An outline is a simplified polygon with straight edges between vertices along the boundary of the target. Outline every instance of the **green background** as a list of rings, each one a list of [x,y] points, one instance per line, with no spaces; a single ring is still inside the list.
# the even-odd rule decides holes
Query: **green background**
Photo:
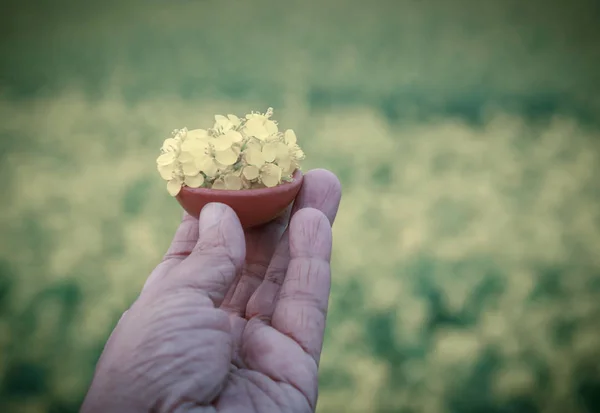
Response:
[[[345,193],[334,230],[333,290],[320,378],[319,412],[480,413],[580,413],[600,410],[600,1],[501,0],[245,1],[184,0],[102,1],[9,1],[0,15],[0,412],[77,412],[105,339],[167,247],[182,214],[154,168],[161,142],[174,127],[206,127],[215,113],[243,113],[272,106],[281,125],[295,129],[307,157],[303,169],[327,168],[339,175]]]

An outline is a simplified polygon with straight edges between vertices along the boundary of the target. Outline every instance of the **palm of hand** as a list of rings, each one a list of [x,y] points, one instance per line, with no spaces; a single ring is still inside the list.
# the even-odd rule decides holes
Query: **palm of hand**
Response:
[[[314,412],[317,396],[317,376],[329,290],[330,226],[334,219],[341,195],[337,178],[325,171],[311,171],[306,176],[302,191],[296,201],[290,228],[284,233],[288,220],[286,216],[266,226],[242,234],[229,210],[217,225],[209,227],[186,215],[164,260],[150,276],[139,299],[122,318],[107,345],[99,363],[94,382],[102,390],[94,394],[94,383],[84,405],[94,412],[95,400],[117,392],[117,388],[128,387],[131,394],[112,398],[120,401],[124,411],[277,412]],[[211,268],[216,277],[201,279],[202,268]],[[116,400],[110,411],[119,411]]]

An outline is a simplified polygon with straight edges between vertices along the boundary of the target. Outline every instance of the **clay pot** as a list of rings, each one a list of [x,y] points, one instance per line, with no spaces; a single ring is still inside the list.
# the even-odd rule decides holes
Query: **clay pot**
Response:
[[[192,188],[183,186],[176,198],[186,212],[197,218],[205,205],[212,202],[224,203],[235,211],[240,220],[242,227],[246,229],[264,224],[271,221],[285,211],[295,198],[301,187],[303,179],[302,171],[295,170],[292,182],[284,183],[272,188],[267,188],[236,190],[219,190],[204,188]]]

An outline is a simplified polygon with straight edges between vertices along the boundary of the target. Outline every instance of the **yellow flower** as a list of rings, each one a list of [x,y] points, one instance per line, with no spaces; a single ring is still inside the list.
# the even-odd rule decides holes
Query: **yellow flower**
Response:
[[[304,154],[297,143],[297,138],[294,131],[290,129],[280,132],[277,123],[272,119],[273,109],[269,108],[265,113],[251,113],[242,118],[230,114],[226,116],[216,115],[213,127],[209,129],[195,129],[189,131],[185,128],[173,131],[170,137],[164,141],[157,163],[159,173],[167,182],[167,189],[171,195],[176,196],[183,185],[194,188],[202,187],[233,190],[272,187],[290,179],[295,169],[299,167],[300,160],[304,159]]]
[[[240,153],[238,148],[232,147],[224,150],[219,151],[215,151],[215,160],[223,165],[228,166],[235,164],[237,161]]]
[[[183,181],[180,171],[180,165],[175,161],[165,165],[157,164],[159,173],[163,179],[167,181],[167,190],[172,196],[176,196],[181,188]]]
[[[193,129],[195,130],[190,130],[186,132],[185,140],[199,139],[200,140],[207,140],[209,137],[208,131],[203,129]]]
[[[178,131],[174,131],[174,137],[166,139],[161,148],[162,154],[156,159],[158,171],[162,178],[167,181],[167,190],[172,196],[176,196],[181,188],[182,181],[180,164],[177,158],[180,152],[182,141],[182,134]]]
[[[220,115],[215,115],[215,123],[213,129],[225,132],[236,128],[240,125],[241,121],[237,116],[232,114],[228,114],[227,117]]]
[[[278,132],[278,128],[277,123],[270,119],[273,113],[272,108],[269,108],[265,114],[253,113],[246,115],[247,122],[245,124],[244,131],[247,136],[256,138],[263,141],[275,136]]]
[[[190,176],[185,176],[183,183],[187,186],[192,188],[196,188],[200,187],[204,184],[205,180],[205,176],[201,173],[196,174],[198,175]]]
[[[166,166],[170,165],[175,162],[179,154],[182,143],[182,139],[177,137],[180,135],[175,135],[175,137],[165,139],[165,140],[161,148],[161,155],[157,159],[157,164],[160,166]]]
[[[260,168],[266,163],[265,157],[262,151],[262,147],[260,143],[249,142],[244,152],[244,157],[247,164]]]
[[[218,168],[213,157],[210,152],[210,146],[207,140],[200,138],[195,138],[191,139],[187,138],[181,145],[181,152],[179,156],[180,163],[181,161],[183,173],[187,176],[194,176],[203,171],[207,176],[214,176],[217,172]]]
[[[214,151],[214,159],[221,164],[226,166],[233,165],[237,160],[240,154],[239,144],[243,139],[242,134],[234,130],[230,130],[222,134],[210,137],[208,141]]]
[[[210,138],[209,141],[213,148],[218,151],[223,150],[229,149],[235,144],[240,142],[243,140],[243,136],[238,131],[230,130],[224,133]]]
[[[280,183],[282,175],[282,171],[280,167],[274,164],[269,164],[264,165],[260,170],[260,181],[267,187],[272,187],[276,186]]]
[[[267,140],[278,132],[278,128],[274,121],[255,117],[251,119],[246,122],[245,127],[245,133],[249,136],[255,137],[260,140]]]
[[[176,162],[177,158],[177,153],[173,152],[166,152],[162,154],[157,158],[157,165],[159,172],[163,178],[168,179],[164,176],[170,177],[171,175],[170,171],[172,171]]]
[[[258,167],[254,165],[247,165],[242,169],[242,173],[245,178],[250,181],[254,180],[258,178],[260,174],[260,171]]]
[[[231,190],[238,190],[242,188],[242,179],[238,176],[234,174],[229,174],[223,178],[226,189]]]
[[[172,196],[177,196],[181,189],[183,182],[183,180],[179,177],[175,177],[173,178],[167,182],[167,189],[168,193]]]
[[[210,146],[207,140],[196,138],[187,139],[181,144],[180,149],[181,153],[185,153],[193,158],[199,157],[203,157],[209,153]]]
[[[232,171],[218,178],[213,182],[212,189],[235,190],[240,190],[245,186],[243,180],[240,175],[238,171]]]
[[[160,150],[164,153],[173,152],[177,152],[182,141],[174,138],[167,138],[164,142]]]
[[[287,129],[284,135],[284,141],[286,145],[290,148],[290,155],[293,161],[297,163],[305,158],[305,154],[297,144],[297,138],[294,131],[290,129]]]
[[[262,152],[267,162],[273,162],[277,164],[282,170],[283,175],[287,175],[291,172],[290,169],[292,166],[292,158],[288,146],[284,143],[280,141],[274,141],[276,142],[271,142],[264,145]]]

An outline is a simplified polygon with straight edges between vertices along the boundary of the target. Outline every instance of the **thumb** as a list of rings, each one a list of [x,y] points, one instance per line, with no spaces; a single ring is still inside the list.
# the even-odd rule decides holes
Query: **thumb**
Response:
[[[199,230],[198,240],[191,252],[169,275],[162,280],[164,285],[156,287],[160,289],[191,289],[205,293],[212,301],[215,306],[219,306],[235,277],[241,270],[245,257],[245,244],[244,233],[238,218],[234,211],[228,206],[218,203],[210,203],[203,208],[198,220]]]

